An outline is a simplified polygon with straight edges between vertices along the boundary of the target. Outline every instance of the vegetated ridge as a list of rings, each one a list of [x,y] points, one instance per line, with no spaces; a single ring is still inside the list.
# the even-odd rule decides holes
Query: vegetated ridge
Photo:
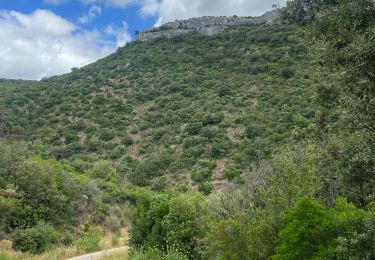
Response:
[[[311,102],[315,83],[312,77],[316,70],[313,62],[306,56],[306,50],[296,33],[296,27],[278,24],[268,25],[247,25],[230,28],[214,36],[207,37],[195,32],[169,39],[161,38],[148,42],[133,42],[106,58],[66,75],[54,77],[2,92],[2,111],[6,111],[8,120],[2,123],[1,131],[3,136],[33,140],[40,139],[45,143],[56,158],[75,161],[105,159],[113,160],[121,164],[123,174],[131,181],[139,185],[152,185],[159,188],[176,185],[201,186],[212,191],[212,181],[220,186],[225,180],[237,178],[245,171],[251,171],[254,163],[269,156],[276,147],[289,142],[293,134],[306,127],[314,114]]]
[[[196,30],[170,38],[164,37],[131,43],[106,58],[65,75],[53,77],[36,82],[0,82],[0,248],[14,248],[23,260],[28,253],[41,254],[59,246],[83,253],[100,250],[104,233],[112,235],[112,246],[118,246],[122,231],[129,231],[130,259],[375,259],[375,84],[375,5],[373,0],[290,0],[281,11],[281,23],[232,26],[212,36],[203,35]],[[10,250],[0,253],[0,258],[8,259]]]

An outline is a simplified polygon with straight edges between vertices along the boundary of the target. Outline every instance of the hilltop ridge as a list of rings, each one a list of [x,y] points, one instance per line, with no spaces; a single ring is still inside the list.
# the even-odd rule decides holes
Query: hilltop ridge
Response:
[[[207,36],[211,36],[221,32],[228,28],[237,26],[255,24],[253,25],[264,24],[270,24],[274,22],[279,19],[279,10],[275,9],[267,12],[261,16],[255,17],[242,17],[234,16],[230,17],[222,16],[205,16],[196,18],[192,18],[184,20],[177,20],[173,22],[169,22],[159,27],[156,27],[137,34],[136,41],[147,41],[163,37],[171,38],[180,35],[186,34],[195,31]]]

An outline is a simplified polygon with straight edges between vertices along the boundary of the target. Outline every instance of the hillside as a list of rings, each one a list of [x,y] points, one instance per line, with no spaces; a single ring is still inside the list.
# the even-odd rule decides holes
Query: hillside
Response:
[[[273,24],[275,25],[250,25],[233,28],[214,36],[208,37],[193,33],[171,39],[162,38],[149,42],[134,42],[120,49],[115,53],[95,63],[62,76],[57,76],[24,86],[2,91],[0,97],[3,111],[7,111],[8,117],[1,130],[9,138],[32,140],[41,139],[56,158],[74,161],[94,161],[98,159],[107,159],[117,161],[126,175],[134,184],[161,186],[185,183],[191,185],[212,180],[218,185],[225,180],[239,177],[241,173],[251,170],[252,164],[269,156],[275,149],[291,141],[293,133],[298,135],[299,130],[307,127],[314,114],[312,99],[314,91],[316,67],[307,56],[306,49],[301,43],[295,26]]]
[[[0,81],[0,259],[65,259],[71,256],[123,245],[129,237],[129,254],[118,255],[119,259],[196,260],[289,259],[375,259],[375,35],[375,3],[371,0],[313,1],[293,0],[280,10],[280,23],[227,26],[228,21],[238,21],[236,16],[227,20],[217,34],[209,36],[202,35],[199,24],[212,21],[211,17],[195,18],[184,21],[193,30],[174,37],[158,37],[153,40],[132,42],[106,58],[67,74],[36,81]],[[147,33],[167,30],[171,28],[157,28]],[[179,21],[171,25],[179,27]]]

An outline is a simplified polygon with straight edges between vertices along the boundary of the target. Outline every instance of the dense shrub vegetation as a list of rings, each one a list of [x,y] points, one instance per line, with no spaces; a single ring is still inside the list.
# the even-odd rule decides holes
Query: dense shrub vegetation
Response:
[[[270,26],[245,26],[231,29],[224,33],[208,38],[197,34],[171,39],[158,39],[153,42],[137,42],[129,44],[107,58],[63,76],[49,78],[36,83],[5,89],[2,93],[0,111],[7,111],[7,120],[0,124],[0,129],[5,135],[29,140],[41,139],[53,156],[59,160],[80,161],[111,160],[120,164],[131,182],[137,185],[159,187],[162,176],[169,185],[191,182],[191,168],[195,169],[194,185],[210,193],[210,186],[207,181],[226,179],[224,170],[230,167],[240,174],[252,170],[255,162],[269,157],[274,148],[290,142],[293,133],[305,128],[314,116],[313,96],[318,68],[307,55],[294,25],[274,25]],[[201,160],[210,161],[216,169],[210,169],[209,177],[204,180],[197,176],[207,170]]]
[[[0,239],[11,239],[16,250],[40,253],[58,244],[74,243],[88,251],[99,250],[103,231],[118,232],[126,223],[130,223],[131,259],[375,259],[375,110],[374,103],[375,77],[375,2],[368,0],[293,0],[282,9],[281,24],[236,27],[211,37],[204,37],[195,33],[170,39],[162,38],[149,42],[133,42],[106,58],[69,74],[33,82],[0,81],[0,136],[5,138],[0,143]]]

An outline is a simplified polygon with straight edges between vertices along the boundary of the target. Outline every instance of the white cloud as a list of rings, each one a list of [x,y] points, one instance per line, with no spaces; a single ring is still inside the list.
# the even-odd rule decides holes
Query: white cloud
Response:
[[[0,11],[0,50],[0,77],[9,78],[38,79],[53,75],[69,72],[72,67],[79,67],[92,62],[111,53],[119,46],[130,40],[130,36],[126,34],[127,27],[117,28],[113,30],[112,39],[108,39],[108,32],[95,30],[87,31],[49,11],[43,10],[37,10],[30,14],[24,14],[13,11]]]
[[[81,24],[85,24],[90,22],[96,18],[94,17],[96,17],[101,14],[102,10],[100,6],[94,5],[92,6],[91,6],[87,14],[83,14],[79,19],[79,21]]]
[[[124,8],[131,4],[136,3],[140,3],[143,1],[137,0],[81,0],[82,3],[87,4],[103,4],[107,6],[120,8]]]
[[[110,36],[115,37],[116,41],[116,45],[117,47],[121,47],[125,45],[126,43],[131,41],[131,36],[129,32],[128,31],[128,24],[125,22],[123,22],[121,27],[113,25],[106,26],[105,33]]]
[[[66,1],[64,0],[44,0],[45,3],[49,4],[58,5],[63,3],[64,2]]]
[[[143,0],[142,6],[140,12],[141,15],[146,16],[156,16],[158,13],[160,8],[160,4],[158,0],[145,0],[144,2]]]
[[[271,10],[273,4],[284,4],[287,0],[143,0],[138,2],[142,4],[140,13],[145,16],[156,16],[158,19],[158,23],[160,24],[178,19],[185,19],[193,17],[206,16],[230,16],[234,15],[245,16],[257,16],[262,14],[267,11]]]

